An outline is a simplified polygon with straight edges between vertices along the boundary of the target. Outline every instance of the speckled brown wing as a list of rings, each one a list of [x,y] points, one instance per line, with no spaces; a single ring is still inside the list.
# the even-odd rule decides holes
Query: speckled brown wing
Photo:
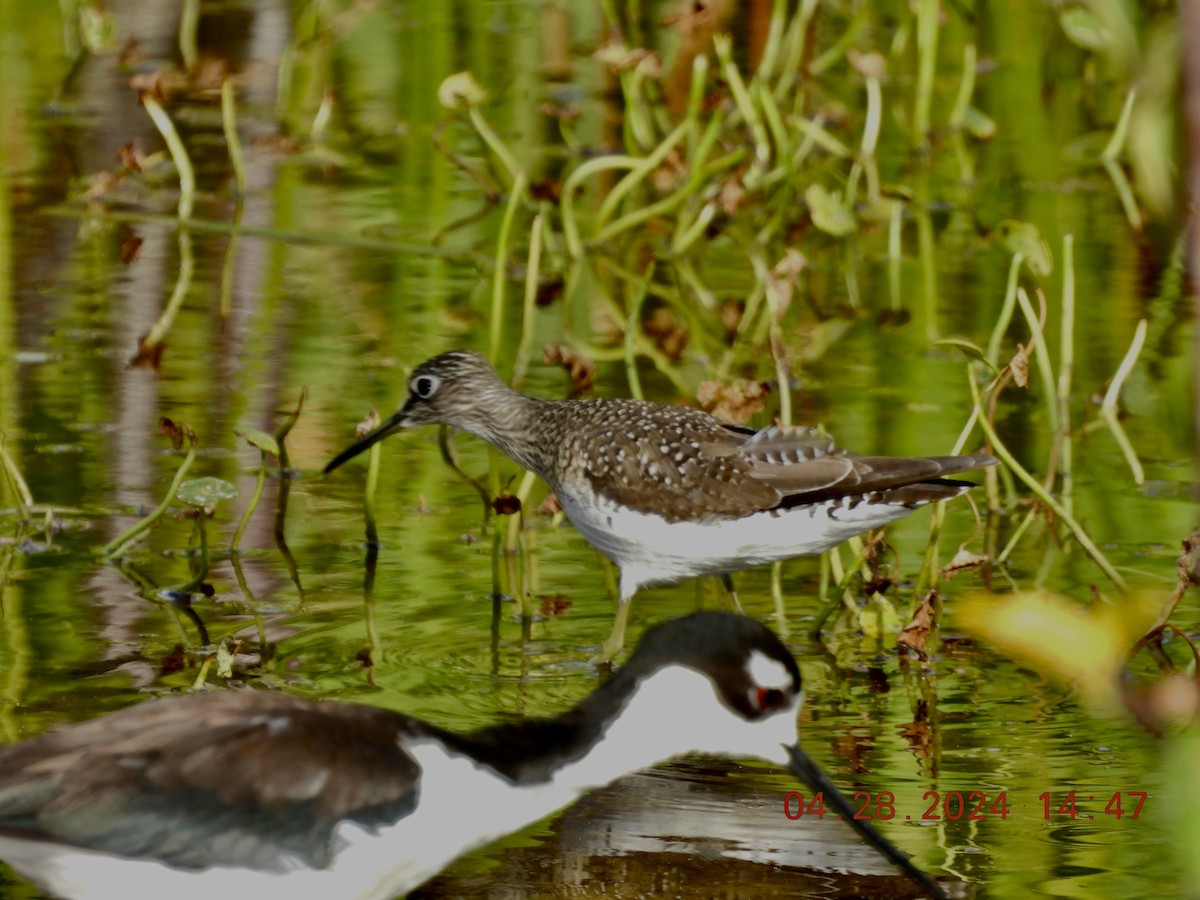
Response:
[[[560,464],[607,499],[639,511],[657,513],[672,521],[710,517],[738,518],[760,511],[825,500],[851,494],[870,494],[928,482],[927,486],[895,498],[898,503],[918,503],[957,495],[965,485],[937,483],[944,475],[995,463],[991,456],[937,457],[864,457],[840,449],[823,433],[813,429],[774,427],[755,432],[722,423],[700,410],[624,401],[578,404],[573,414],[589,422],[560,447]]]
[[[217,864],[280,865],[290,856],[320,867],[329,859],[334,826],[344,817],[369,825],[399,819],[415,804],[419,766],[401,749],[399,737],[421,726],[413,720],[390,711],[355,705],[320,702],[257,691],[191,695],[146,702],[127,710],[0,749],[0,830],[10,834],[51,839],[114,853],[155,858],[189,869]]]
[[[611,401],[570,403],[571,413],[577,425],[586,420],[586,426],[573,429],[557,450],[561,476],[580,482],[606,499],[639,511],[657,513],[672,521],[717,516],[739,517],[778,504],[781,495],[769,484],[751,478],[752,462],[738,451],[748,435],[742,430],[726,426],[700,410],[634,401]]]
[[[935,457],[901,457],[863,456],[839,448],[823,433],[809,428],[767,428],[750,437],[741,448],[741,453],[753,462],[751,477],[776,488],[782,496],[781,505],[792,506],[845,496],[873,496],[888,502],[912,504],[947,498],[959,494],[967,483],[945,480],[948,475],[995,464],[995,458],[987,454]],[[894,493],[902,488],[911,488],[902,494]]]

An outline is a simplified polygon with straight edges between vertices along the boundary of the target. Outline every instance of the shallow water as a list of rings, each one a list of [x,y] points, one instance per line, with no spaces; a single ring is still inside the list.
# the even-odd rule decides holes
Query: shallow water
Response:
[[[442,349],[485,346],[499,208],[434,240],[436,233],[482,207],[479,186],[432,149],[435,138],[471,158],[480,150],[461,124],[439,131],[438,83],[466,67],[496,95],[485,114],[540,174],[554,178],[567,154],[611,146],[605,76],[589,55],[602,34],[596,9],[575,10],[557,39],[534,4],[350,4],[315,27],[306,4],[205,7],[201,51],[235,62],[250,187],[241,208],[233,201],[216,105],[205,95],[171,106],[198,168],[200,219],[242,225],[242,231],[195,229],[188,249],[177,236],[172,173],[126,179],[89,204],[89,178],[117,167],[117,149],[136,136],[149,151],[162,143],[126,83],[132,72],[174,56],[177,3],[109,3],[127,61],[110,52],[84,60],[66,89],[71,31],[48,4],[0,4],[2,143],[0,150],[0,434],[52,529],[20,522],[11,492],[0,493],[0,736],[11,741],[192,685],[201,669],[197,626],[157,590],[188,580],[190,521],[166,520],[118,568],[96,552],[159,502],[182,458],[158,432],[160,416],[190,424],[199,444],[191,476],[221,476],[239,489],[211,520],[214,594],[193,604],[210,637],[242,640],[232,683],[376,703],[464,730],[504,717],[560,712],[597,684],[588,659],[609,631],[613,606],[600,559],[568,524],[527,513],[536,621],[518,621],[513,601],[493,599],[492,537],[477,494],[442,464],[433,428],[390,439],[382,448],[378,560],[371,603],[364,599],[363,463],[317,477],[369,408],[392,409],[412,365]],[[818,318],[798,300],[785,339],[798,364],[794,414],[862,453],[949,453],[971,409],[961,355],[930,340],[957,336],[985,345],[1002,300],[1010,256],[984,234],[1006,217],[1035,222],[1061,263],[1061,235],[1074,234],[1078,285],[1074,420],[1089,420],[1141,317],[1150,320],[1150,341],[1124,392],[1126,427],[1148,473],[1138,488],[1107,430],[1090,430],[1076,445],[1075,513],[1132,585],[1169,590],[1179,541],[1195,527],[1194,421],[1188,397],[1192,322],[1163,286],[1175,238],[1166,224],[1133,234],[1102,170],[1071,165],[1063,147],[1097,126],[1087,84],[1043,71],[1025,44],[1054,30],[1043,7],[1024,8],[1031,35],[1009,35],[995,10],[976,28],[996,68],[980,80],[975,102],[998,121],[998,139],[967,148],[974,180],[945,145],[929,160],[893,149],[880,160],[884,182],[916,186],[925,222],[906,220],[894,319],[884,227],[843,243],[810,239],[806,300],[834,313],[857,300],[858,314]],[[799,559],[784,566],[782,617],[771,600],[769,572],[746,572],[737,583],[747,613],[782,630],[800,661],[808,697],[801,724],[805,746],[845,789],[896,795],[887,834],[931,873],[966,879],[989,896],[1134,896],[1153,870],[1160,893],[1183,891],[1169,847],[1176,815],[1154,741],[1124,719],[1097,719],[1066,689],[966,639],[949,643],[928,665],[902,664],[884,642],[840,628],[821,645],[806,636],[817,611],[820,563]],[[789,782],[764,767],[688,762],[641,775],[455,864],[420,896],[908,896],[908,887],[832,823],[791,822],[783,813]],[[1076,546],[1063,551],[1044,533],[1021,544],[994,588],[1043,583],[1084,603],[1104,577]],[[272,476],[242,542],[240,581],[226,548],[254,484],[259,454],[233,432],[241,426],[275,431],[305,387],[308,399],[288,441],[293,477]],[[1042,402],[1008,394],[999,425],[1024,464],[1038,472],[1049,449]],[[652,623],[721,602],[714,585],[689,583],[645,592],[634,602],[630,641]],[[537,313],[534,345],[602,332],[602,319],[579,299]],[[1008,818],[922,820],[933,792],[1007,796]],[[179,282],[189,252],[193,271],[157,370],[129,362]],[[929,537],[926,510],[888,532],[901,581],[914,577]],[[463,469],[515,486],[520,472],[468,436],[456,440]],[[746,292],[746,263],[717,238],[707,276],[722,297]],[[573,151],[537,108],[564,93],[583,108]],[[941,555],[976,537],[972,511],[962,500],[948,505]],[[558,369],[534,364],[525,389],[542,396],[564,396],[567,382]],[[622,397],[629,387],[619,358],[599,365],[596,393]],[[1115,791],[1148,793],[1137,820],[1103,813]],[[685,354],[679,373],[690,389],[712,375],[711,359]],[[1041,798],[1075,790],[1081,816],[1045,815]],[[671,382],[646,366],[641,379],[650,399],[682,399]],[[338,100],[332,122],[315,140],[310,133],[326,85]],[[942,585],[947,606],[985,582],[968,572]],[[565,46],[573,68],[560,85],[539,61]],[[286,553],[273,536],[273,513],[287,484]],[[766,358],[737,361],[757,379],[774,377]],[[0,869],[4,896],[35,895]],[[503,321],[508,343],[520,333],[518,302]],[[989,524],[1007,539],[1019,516],[1011,512]],[[933,259],[921,263],[919,229],[928,225]],[[1196,604],[1187,598],[1178,621],[1194,622]]]

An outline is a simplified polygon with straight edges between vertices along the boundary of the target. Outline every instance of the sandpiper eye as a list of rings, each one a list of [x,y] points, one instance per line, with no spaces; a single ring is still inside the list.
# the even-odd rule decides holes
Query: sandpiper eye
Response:
[[[756,687],[755,697],[759,710],[763,712],[781,707],[786,704],[786,696],[781,689]]]
[[[428,399],[437,389],[440,384],[440,379],[432,375],[421,375],[416,377],[412,380],[411,387],[412,393],[421,399]]]

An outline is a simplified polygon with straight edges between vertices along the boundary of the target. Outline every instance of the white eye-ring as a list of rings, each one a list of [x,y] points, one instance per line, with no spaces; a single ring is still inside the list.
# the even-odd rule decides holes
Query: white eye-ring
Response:
[[[422,374],[413,378],[410,384],[410,391],[417,397],[421,399],[429,399],[437,390],[441,384],[441,380],[438,376],[430,374]]]

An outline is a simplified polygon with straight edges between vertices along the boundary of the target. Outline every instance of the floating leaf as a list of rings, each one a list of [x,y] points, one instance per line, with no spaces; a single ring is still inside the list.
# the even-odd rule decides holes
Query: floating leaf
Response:
[[[840,195],[831,192],[819,184],[812,184],[805,190],[805,198],[813,223],[822,231],[836,237],[841,237],[852,233],[856,226],[853,214]]]
[[[956,338],[949,338],[934,341],[931,346],[952,348],[961,352],[969,359],[985,363],[995,371],[995,367],[991,364],[982,348],[968,340]]]
[[[1053,254],[1037,227],[1031,223],[1011,219],[1002,221],[996,226],[995,233],[1005,248],[1013,254],[1020,252],[1033,274],[1040,278],[1047,278],[1053,271]]]
[[[235,433],[253,446],[264,452],[277,456],[279,455],[279,445],[273,436],[255,428],[247,426],[235,428]]]
[[[205,508],[213,506],[219,501],[236,497],[236,490],[233,485],[222,479],[211,477],[203,477],[185,482],[180,486],[176,496],[181,502],[197,508]]]

